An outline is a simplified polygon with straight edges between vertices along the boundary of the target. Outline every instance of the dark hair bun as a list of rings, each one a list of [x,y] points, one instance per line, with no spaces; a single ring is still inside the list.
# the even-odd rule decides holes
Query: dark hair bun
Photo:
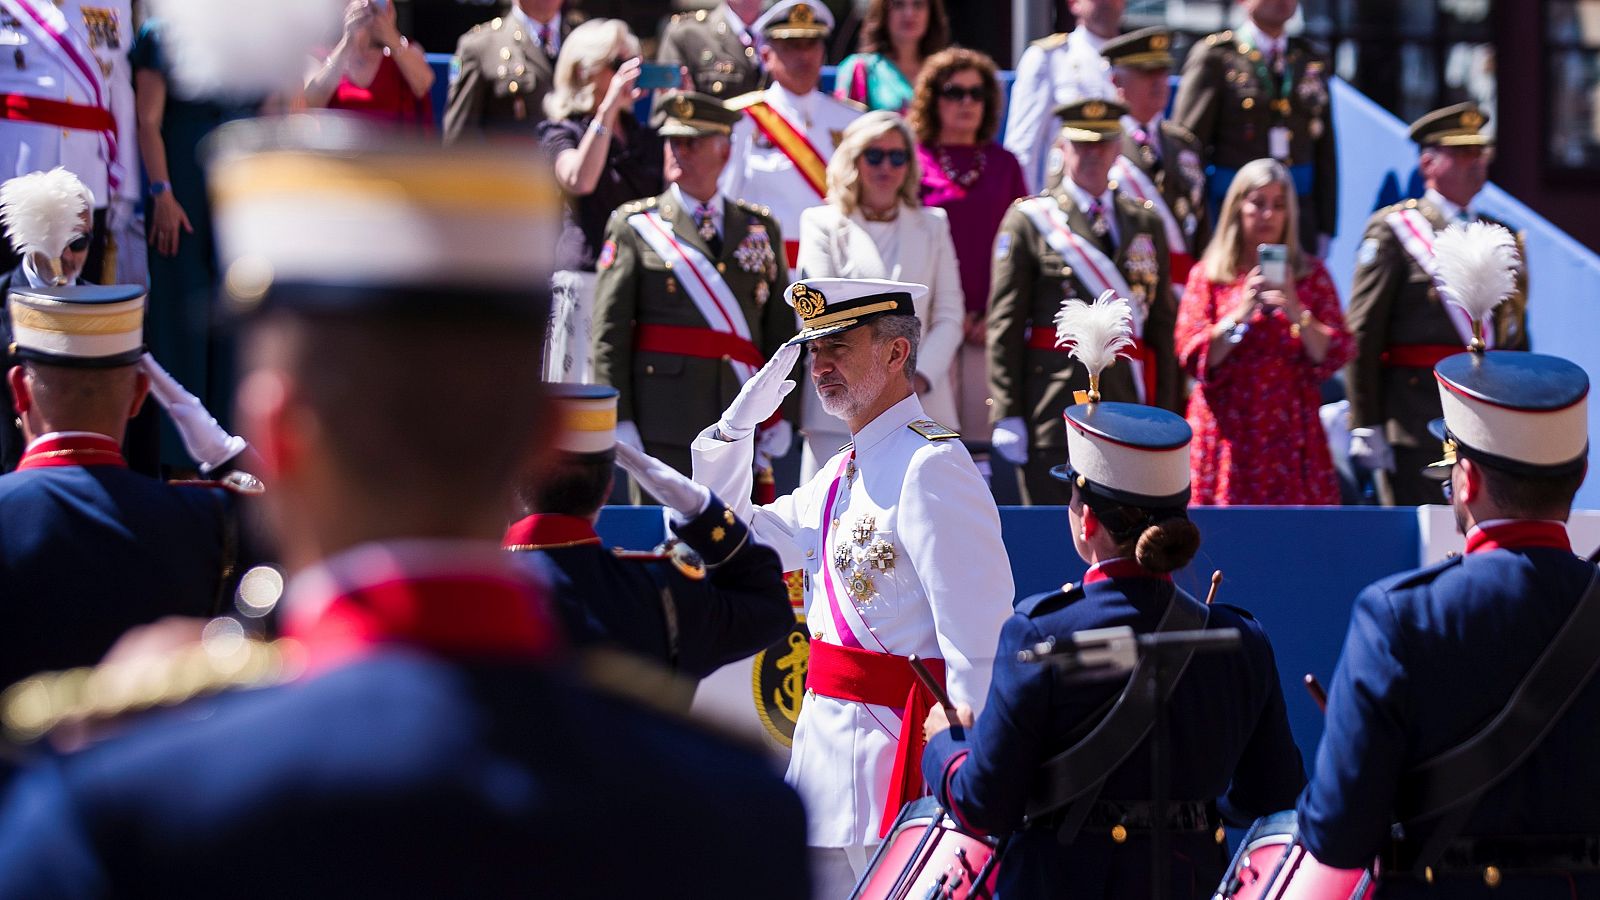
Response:
[[[1170,572],[1183,567],[1191,561],[1198,550],[1201,542],[1200,530],[1189,519],[1181,517],[1171,517],[1145,528],[1138,538],[1135,554],[1136,561],[1148,571],[1159,573]]]

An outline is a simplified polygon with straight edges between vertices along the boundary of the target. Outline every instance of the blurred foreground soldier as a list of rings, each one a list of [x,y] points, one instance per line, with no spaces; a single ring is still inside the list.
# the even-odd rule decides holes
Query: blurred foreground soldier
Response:
[[[563,0],[511,0],[507,14],[476,26],[461,36],[451,63],[447,98],[442,120],[442,136],[446,145],[499,132],[535,137],[538,124],[545,119],[543,100],[554,84],[554,65],[562,42],[571,28],[561,15]]]
[[[1305,845],[1325,864],[1350,868],[1380,862],[1379,898],[1563,898],[1600,896],[1600,777],[1592,763],[1600,738],[1600,686],[1593,678],[1600,600],[1595,564],[1574,554],[1565,525],[1588,460],[1587,376],[1579,366],[1558,357],[1483,349],[1479,340],[1472,351],[1443,359],[1432,369],[1444,415],[1429,428],[1443,444],[1443,458],[1433,466],[1467,543],[1464,555],[1378,581],[1357,596],[1347,638],[1329,693],[1326,724],[1311,783],[1298,806]],[[1512,293],[1512,236],[1496,226],[1474,224],[1441,233],[1435,244],[1443,291],[1464,303],[1474,323],[1489,318],[1488,304]],[[1404,839],[1391,840],[1393,822],[1402,823]]]
[[[1115,99],[1116,93],[1109,68],[1101,55],[1105,43],[1119,34],[1127,0],[1069,0],[1068,7],[1078,24],[1072,32],[1054,34],[1031,43],[1019,60],[1007,115],[1004,146],[1015,155],[1021,165],[1030,191],[1037,192],[1049,186],[1052,178],[1057,175],[1050,151],[1059,137],[1058,106],[1084,99]]]
[[[1065,105],[1056,111],[1064,123],[1063,178],[1048,194],[1019,200],[1004,216],[995,244],[994,275],[988,317],[989,374],[995,451],[1016,467],[1023,502],[1034,505],[1066,505],[1071,492],[1049,472],[1063,461],[1066,444],[1059,420],[1075,391],[1087,388],[1086,374],[1058,342],[1053,324],[1064,298],[1090,300],[1109,293],[1130,300],[1134,341],[1128,364],[1109,371],[1103,391],[1106,399],[1155,405],[1174,411],[1181,410],[1181,384],[1172,342],[1176,317],[1164,228],[1150,201],[1140,201],[1111,187],[1108,173],[1119,158],[1124,108],[1114,102],[1092,100]]]
[[[810,651],[806,696],[797,721],[787,779],[803,796],[810,819],[807,839],[818,897],[845,897],[902,805],[922,795],[920,724],[932,699],[917,685],[905,655],[918,654],[958,701],[978,705],[987,691],[991,652],[1013,596],[1013,585],[994,500],[956,433],[926,417],[911,384],[922,329],[911,310],[925,286],[890,281],[820,278],[794,283],[785,298],[802,319],[801,333],[747,383],[719,421],[695,441],[695,479],[732,503],[735,516],[749,518],[753,538],[778,550],[785,571],[802,570]],[[804,345],[810,345],[810,371],[826,411],[846,421],[854,439],[793,493],[752,511],[747,504],[754,429],[796,384],[786,378]]]
[[[762,11],[762,0],[726,0],[709,9],[699,9],[674,15],[662,35],[656,59],[659,63],[680,65],[686,67],[695,90],[723,100],[762,89],[764,77],[759,51],[760,33],[756,25]]]
[[[0,297],[12,287],[27,288],[80,284],[88,250],[89,209],[94,201],[87,187],[73,174],[59,167],[48,172],[35,172],[0,183],[0,216],[23,261],[14,271],[0,275]],[[221,474],[231,468],[245,449],[245,441],[224,431],[202,404],[146,353],[138,363],[150,380],[150,391],[160,406],[168,412],[181,441],[203,475]],[[124,449],[133,468],[153,474],[157,469],[157,442],[155,413],[142,413],[129,424]],[[19,423],[8,415],[0,418],[0,461],[7,471],[15,468],[23,447]],[[9,400],[9,387],[2,394]],[[9,329],[8,319],[0,327]]]
[[[777,555],[769,548],[750,540],[747,526],[704,487],[629,446],[616,443],[616,390],[604,386],[551,384],[565,427],[557,441],[558,458],[539,471],[527,473],[517,495],[527,515],[509,527],[502,543],[548,580],[556,607],[574,644],[615,646],[649,660],[682,677],[689,687],[723,665],[748,657],[776,642],[795,622]],[[672,527],[676,537],[655,553],[630,553],[603,547],[594,527],[611,488],[617,461],[673,510]]]
[[[76,286],[29,288],[13,284],[6,302],[16,363],[6,374],[26,447],[16,471],[0,477],[0,521],[9,523],[0,537],[0,684],[8,685],[37,671],[93,664],[126,629],[171,615],[205,616],[216,613],[232,595],[239,550],[239,526],[232,493],[217,486],[171,485],[129,470],[121,450],[126,425],[145,400],[151,382],[141,367],[145,294],[140,286]],[[252,488],[254,480],[241,475],[229,483],[240,490]]]
[[[1321,258],[1336,230],[1338,207],[1337,159],[1329,81],[1333,72],[1327,57],[1306,38],[1286,35],[1284,29],[1299,5],[1297,0],[1240,0],[1248,18],[1238,30],[1215,33],[1194,44],[1184,65],[1172,119],[1192,132],[1204,147],[1207,183],[1211,204],[1218,208],[1238,169],[1252,160],[1271,157],[1290,168],[1300,207],[1300,234],[1303,248]]]
[[[279,608],[285,634],[303,651],[305,670],[289,684],[222,696],[148,720],[89,750],[40,764],[18,777],[0,818],[0,897],[152,894],[165,897],[531,896],[615,898],[659,889],[661,874],[689,859],[700,862],[676,873],[694,896],[741,897],[758,880],[789,897],[807,896],[804,875],[773,881],[771,872],[801,873],[802,810],[760,759],[635,704],[582,686],[563,668],[561,631],[541,591],[497,545],[512,476],[542,453],[551,415],[539,378],[550,257],[559,217],[553,185],[524,150],[417,148],[342,120],[303,118],[234,124],[218,134],[212,166],[228,306],[247,315],[239,408],[272,486],[270,511],[290,580]],[[640,803],[654,809],[706,809],[718,860],[705,859],[706,828],[662,830],[657,821],[620,814]],[[449,410],[454,428],[415,433],[417,406]],[[492,435],[463,463],[460,435]],[[617,841],[633,847],[630,865],[617,865]]]
[[[1023,599],[1002,631],[987,708],[975,722],[968,709],[956,708],[966,733],[953,730],[942,707],[930,710],[923,776],[960,824],[983,833],[1012,836],[1002,861],[997,895],[1008,898],[1143,898],[1152,896],[1150,832],[1155,821],[1168,823],[1172,898],[1209,898],[1226,865],[1226,849],[1217,838],[1223,818],[1237,826],[1289,806],[1305,783],[1300,754],[1292,738],[1272,647],[1262,627],[1244,610],[1221,603],[1203,604],[1172,583],[1172,572],[1188,564],[1200,546],[1201,532],[1188,518],[1191,430],[1182,417],[1162,409],[1098,400],[1099,374],[1127,339],[1126,300],[1102,310],[1069,300],[1061,316],[1060,335],[1089,373],[1089,394],[1063,414],[1071,462],[1053,471],[1072,491],[1067,520],[1073,547],[1090,566],[1081,584]],[[1241,651],[1171,659],[1179,677],[1162,704],[1141,703],[1148,667],[1142,663],[1127,678],[1073,679],[1051,661],[1020,661],[1018,653],[1085,630],[1129,626],[1137,633],[1230,628],[1240,631]],[[1165,716],[1174,752],[1165,773],[1171,790],[1164,807],[1154,803],[1148,730],[1158,716]],[[1122,737],[1097,762],[1058,767],[1051,761],[1085,743],[1090,730]]]
[[[745,114],[732,131],[732,157],[721,178],[721,191],[727,196],[758,203],[771,212],[781,229],[786,261],[791,268],[796,264],[801,211],[824,201],[827,194],[826,167],[846,127],[859,116],[863,108],[818,90],[825,53],[824,42],[833,30],[833,15],[820,0],[780,0],[761,17],[756,26],[763,38],[760,53],[763,65],[774,81],[767,89],[730,100],[728,106]]]
[[[1192,266],[1200,257],[1210,236],[1210,222],[1200,144],[1190,131],[1164,117],[1171,94],[1170,74],[1175,61],[1170,52],[1172,33],[1165,29],[1151,27],[1112,39],[1102,49],[1102,54],[1112,68],[1112,78],[1117,87],[1117,98],[1127,107],[1120,157],[1111,173],[1120,191],[1152,204],[1151,208],[1161,217],[1171,258],[1170,277],[1175,291],[1182,292]]]
[[[1488,120],[1475,104],[1465,103],[1427,113],[1411,126],[1411,137],[1421,147],[1419,169],[1427,189],[1424,196],[1381,209],[1370,218],[1358,255],[1347,320],[1357,353],[1345,371],[1350,406],[1351,458],[1371,470],[1388,473],[1378,478],[1379,500],[1386,505],[1414,505],[1439,502],[1436,485],[1421,472],[1436,457],[1427,423],[1441,415],[1440,399],[1430,370],[1442,359],[1456,353],[1472,337],[1471,326],[1461,308],[1447,302],[1438,289],[1434,236],[1451,224],[1479,221],[1503,224],[1471,210],[1471,203],[1486,182],[1493,138],[1483,130]],[[1482,334],[1487,346],[1505,350],[1529,350],[1526,322],[1527,272],[1525,259],[1518,259],[1514,296],[1494,310],[1495,326]]]
[[[778,227],[770,211],[721,192],[718,183],[730,156],[730,131],[742,115],[707,95],[684,92],[663,95],[654,123],[665,142],[664,172],[670,187],[661,195],[623,205],[611,217],[597,264],[599,272],[595,293],[593,368],[595,380],[618,389],[618,439],[686,474],[690,469],[689,445],[735,396],[739,388],[795,331],[794,316],[778,296],[789,282]],[[758,466],[768,470],[770,458],[787,453],[793,434],[789,421],[777,415],[760,430]]]

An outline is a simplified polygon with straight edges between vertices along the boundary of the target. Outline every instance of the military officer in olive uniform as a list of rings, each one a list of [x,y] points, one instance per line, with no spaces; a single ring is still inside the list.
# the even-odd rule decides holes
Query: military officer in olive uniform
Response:
[[[1189,268],[1201,254],[1210,235],[1211,225],[1206,200],[1206,184],[1199,141],[1188,129],[1164,118],[1171,92],[1170,74],[1175,62],[1171,52],[1172,32],[1152,26],[1108,41],[1100,52],[1110,65],[1119,100],[1129,109],[1123,120],[1122,157],[1111,172],[1119,191],[1130,194],[1136,200],[1150,200],[1165,227],[1172,263],[1171,279],[1178,290],[1186,283]]]
[[[657,56],[658,63],[678,64],[687,68],[695,90],[724,100],[765,87],[765,74],[760,63],[759,36],[754,24],[762,13],[762,0],[728,0],[710,9],[701,9],[674,15],[663,33]]]
[[[1071,497],[1066,485],[1050,475],[1050,469],[1066,461],[1066,438],[1059,421],[1075,390],[1087,389],[1087,376],[1064,348],[1057,347],[1054,320],[1065,298],[1092,301],[1108,290],[1131,301],[1134,310],[1132,358],[1106,371],[1100,391],[1107,400],[1148,403],[1179,412],[1183,394],[1173,345],[1176,307],[1170,286],[1168,247],[1162,222],[1151,201],[1138,201],[1110,187],[1109,172],[1118,156],[1126,107],[1111,101],[1089,100],[1059,106],[1056,113],[1064,123],[1064,167],[1060,181],[1049,193],[1020,200],[1004,215],[996,241],[987,335],[995,451],[1019,468],[1019,486],[1025,503],[1065,505]]]
[[[531,137],[544,117],[543,101],[553,84],[555,62],[561,44],[572,26],[561,17],[562,0],[514,0],[506,15],[474,27],[460,38],[451,66],[446,107],[443,116],[443,139],[446,144],[492,132],[509,131]]]
[[[1388,471],[1376,479],[1380,501],[1387,505],[1413,505],[1438,502],[1437,484],[1420,473],[1437,456],[1436,441],[1428,432],[1428,423],[1443,414],[1431,369],[1470,339],[1470,325],[1457,308],[1442,301],[1434,283],[1432,245],[1434,234],[1452,224],[1479,221],[1500,223],[1471,209],[1472,200],[1485,183],[1493,138],[1482,130],[1489,118],[1471,102],[1432,111],[1414,122],[1409,132],[1420,148],[1419,168],[1426,188],[1424,195],[1380,210],[1370,218],[1360,248],[1346,321],[1356,344],[1356,354],[1344,372],[1350,404],[1351,458],[1375,472]],[[1496,349],[1529,350],[1526,322],[1527,273],[1525,260],[1519,260],[1516,294],[1496,308],[1494,333],[1487,340]]]
[[[1213,208],[1219,205],[1239,167],[1257,158],[1275,158],[1289,167],[1299,197],[1301,241],[1307,251],[1323,257],[1336,228],[1338,198],[1336,150],[1329,83],[1332,70],[1328,58],[1304,38],[1285,36],[1284,27],[1297,8],[1297,0],[1241,0],[1250,17],[1238,30],[1215,33],[1194,45],[1185,63],[1172,118],[1195,134],[1204,148],[1209,197]]]
[[[594,380],[618,389],[618,440],[640,448],[684,474],[690,473],[690,444],[736,395],[742,383],[797,331],[794,315],[780,298],[789,281],[779,226],[767,208],[721,195],[717,182],[729,158],[732,126],[742,115],[711,96],[687,92],[664,95],[654,122],[666,143],[664,173],[670,185],[662,195],[624,205],[612,215],[597,263],[593,363]],[[782,455],[793,435],[789,420],[774,420],[758,437],[758,448],[771,456]],[[792,398],[785,419],[793,420]]]

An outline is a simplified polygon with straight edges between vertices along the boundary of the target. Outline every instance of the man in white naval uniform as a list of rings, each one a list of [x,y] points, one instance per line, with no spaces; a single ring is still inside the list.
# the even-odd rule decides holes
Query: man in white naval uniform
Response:
[[[905,657],[915,653],[940,674],[954,702],[981,703],[986,696],[999,629],[1011,611],[1014,587],[993,498],[957,434],[926,418],[911,385],[920,333],[912,303],[927,287],[891,281],[818,278],[793,284],[785,295],[802,320],[801,332],[750,379],[718,423],[702,433],[692,446],[694,478],[720,496],[740,498],[733,512],[750,523],[753,536],[777,550],[787,571],[803,571],[807,626],[812,634],[806,697],[797,722],[787,777],[807,806],[808,840],[818,898],[846,897],[902,803],[923,793],[920,778],[908,766],[920,765],[922,737],[917,716],[933,702],[914,681]],[[755,510],[748,509],[754,432],[796,383],[785,378],[805,343],[811,344],[810,371],[826,409],[849,424],[854,440],[796,492]]]
[[[1036,193],[1048,187],[1047,178],[1059,168],[1046,162],[1060,129],[1053,111],[1060,105],[1082,99],[1115,99],[1117,94],[1109,66],[1100,54],[1105,42],[1119,34],[1126,0],[1070,0],[1069,8],[1078,24],[1072,32],[1054,34],[1031,43],[1018,62],[1007,118],[1004,146],[1018,158],[1030,191]]]
[[[0,114],[0,180],[60,166],[75,174],[95,197],[97,206],[92,212],[96,233],[86,278],[107,284],[121,274],[116,260],[101,262],[101,250],[108,235],[124,246],[133,264],[130,273],[142,282],[143,235],[132,229],[139,186],[131,68],[127,60],[133,33],[133,15],[127,0],[0,0],[0,49],[4,50],[6,64],[0,67],[0,98],[8,111]]]
[[[826,6],[812,0],[783,0],[767,11],[755,25],[762,37],[761,60],[773,80],[771,87],[727,101],[727,106],[745,113],[732,132],[732,154],[720,180],[720,193],[768,208],[782,231],[789,267],[796,265],[801,210],[821,204],[826,196],[826,166],[843,131],[863,110],[858,106],[819,91],[825,40],[834,21]]]

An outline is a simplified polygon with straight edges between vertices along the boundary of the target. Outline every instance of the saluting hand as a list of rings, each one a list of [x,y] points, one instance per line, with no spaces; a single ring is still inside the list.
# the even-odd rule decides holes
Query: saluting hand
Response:
[[[800,344],[787,344],[776,352],[758,372],[747,380],[718,423],[718,430],[724,438],[730,441],[743,440],[776,411],[784,398],[795,388],[796,382],[788,377],[803,349]]]

